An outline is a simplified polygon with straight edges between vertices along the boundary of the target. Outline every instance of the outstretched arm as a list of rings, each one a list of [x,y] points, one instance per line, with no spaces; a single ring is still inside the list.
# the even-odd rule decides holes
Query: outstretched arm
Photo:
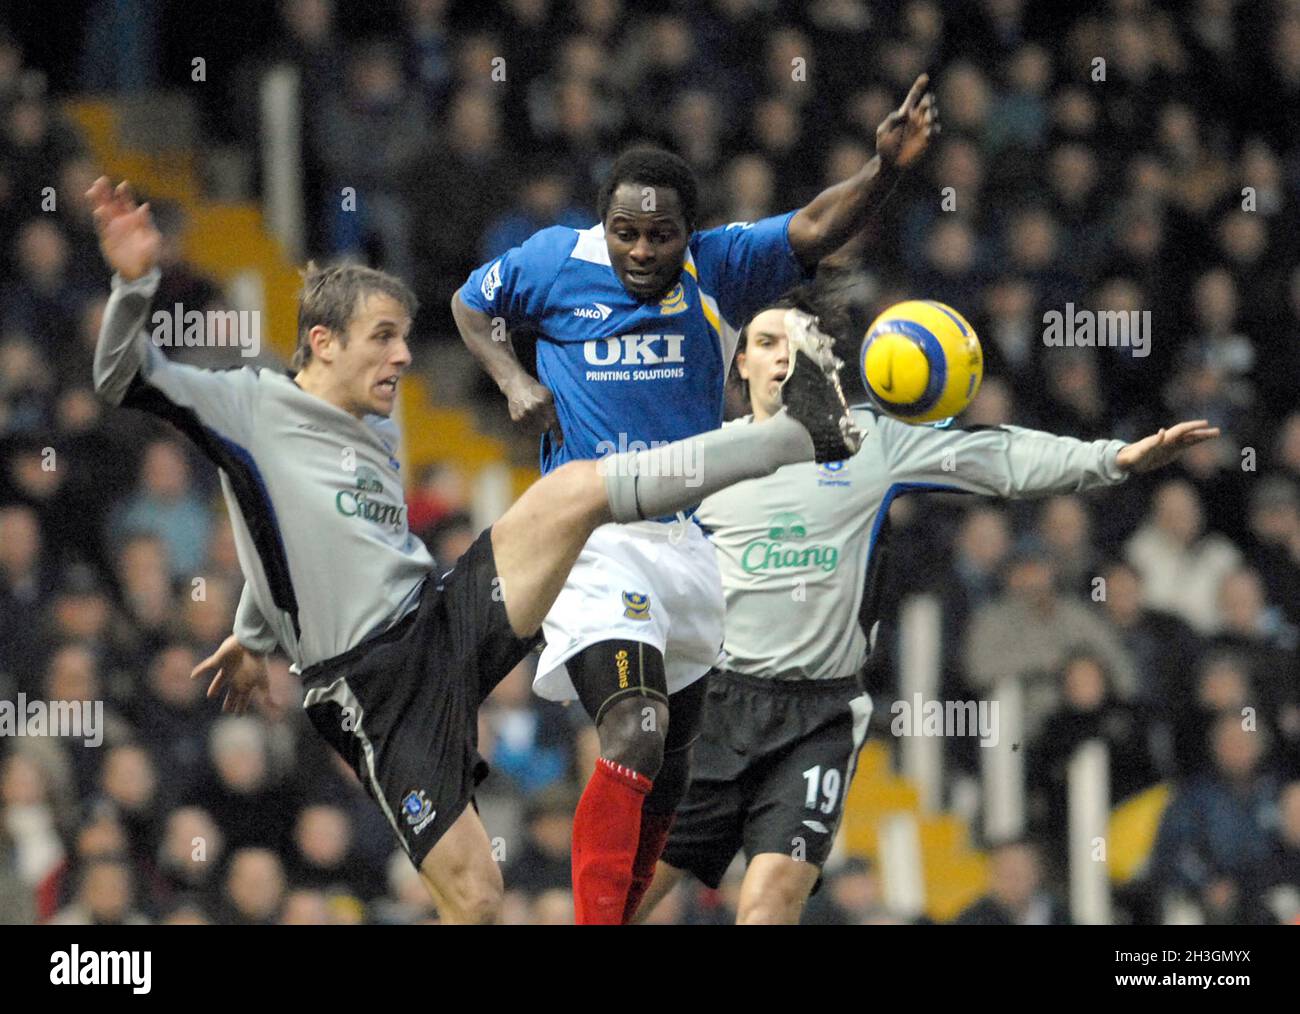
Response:
[[[910,167],[924,154],[932,137],[940,131],[934,95],[926,92],[929,76],[922,74],[915,82],[901,106],[884,120],[877,129],[876,154],[856,175],[821,192],[791,219],[788,234],[790,244],[803,266],[810,270],[860,232],[891,191],[903,172]]]
[[[161,237],[152,221],[148,204],[138,206],[126,181],[113,188],[103,176],[88,191],[104,260],[114,271],[111,294],[98,337],[93,368],[95,389],[101,398],[113,404],[142,409],[167,419],[196,441],[211,458],[214,449],[207,430],[246,448],[254,428],[257,375],[252,369],[212,371],[172,362],[151,342],[145,328],[147,314],[161,275],[157,266]]]
[[[923,426],[912,426],[881,416],[876,422],[893,481],[926,484],[1006,498],[1029,498],[1074,492],[1122,482],[1130,472],[1143,472],[1171,463],[1185,448],[1220,435],[1203,420],[1184,422],[1130,445],[1117,440],[1084,441],[1016,426],[944,430]]]

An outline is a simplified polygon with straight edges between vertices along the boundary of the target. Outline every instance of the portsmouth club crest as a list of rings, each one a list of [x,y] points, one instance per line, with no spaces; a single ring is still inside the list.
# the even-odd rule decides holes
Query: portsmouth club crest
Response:
[[[660,302],[660,315],[672,315],[685,311],[688,307],[682,285],[679,281],[673,288]]]
[[[425,791],[412,789],[402,798],[401,809],[406,821],[416,834],[420,833],[436,816],[436,812],[431,801],[427,797]]]
[[[650,600],[647,594],[626,591],[621,594],[624,607],[624,617],[632,620],[645,621],[650,621]]]

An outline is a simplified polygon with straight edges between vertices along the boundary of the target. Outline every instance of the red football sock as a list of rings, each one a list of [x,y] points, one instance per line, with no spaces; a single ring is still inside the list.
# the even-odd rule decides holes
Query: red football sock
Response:
[[[659,858],[666,844],[675,819],[675,813],[663,814],[642,811],[637,854],[633,866],[633,880],[623,918],[624,924],[630,924],[635,916],[640,903],[652,881]]]
[[[575,811],[573,830],[572,861],[575,920],[577,924],[620,925],[633,881],[633,868],[638,852],[643,802],[653,785],[651,778],[601,757]]]

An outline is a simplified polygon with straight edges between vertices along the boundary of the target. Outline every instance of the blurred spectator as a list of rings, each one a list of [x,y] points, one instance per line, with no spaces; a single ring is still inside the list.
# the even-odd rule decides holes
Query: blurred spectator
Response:
[[[153,649],[161,647],[167,635],[167,627],[173,624],[173,596],[166,544],[158,536],[142,534],[128,538],[122,543],[117,560],[117,577],[122,603],[132,622],[137,636],[137,649],[143,657]]]
[[[1090,654],[1078,653],[1067,660],[1060,674],[1062,704],[1045,719],[1040,736],[1027,744],[1026,767],[1032,789],[1041,795],[1043,828],[1058,853],[1066,847],[1068,828],[1068,769],[1078,749],[1090,741],[1100,741],[1107,747],[1110,773],[1109,798],[1111,808],[1118,805],[1130,795],[1157,782],[1157,773],[1151,758],[1150,729],[1143,713],[1136,707],[1115,697],[1104,662]]]
[[[286,881],[281,863],[275,852],[264,848],[242,848],[231,856],[225,880],[224,891],[225,923],[236,925],[268,925],[275,921],[283,903],[286,889]]]
[[[1030,739],[1038,736],[1048,715],[1059,705],[1061,689],[1054,675],[1070,653],[1086,649],[1101,658],[1111,672],[1117,697],[1130,700],[1137,687],[1132,661],[1113,630],[1100,615],[1073,596],[1058,594],[1053,564],[1038,550],[1026,547],[1008,567],[1005,594],[977,609],[970,626],[966,649],[966,677],[971,688],[984,695],[994,692],[998,681],[1008,677],[1020,682],[1024,695],[1023,730]]]
[[[256,845],[279,850],[288,843],[290,830],[296,815],[292,795],[275,784],[270,769],[266,731],[263,725],[251,717],[227,717],[220,718],[212,727],[209,742],[210,756],[214,777],[195,794],[195,800],[209,810],[226,836],[231,850]]]
[[[1078,496],[1057,496],[1048,500],[1040,510],[1037,534],[1051,560],[1061,588],[1073,594],[1086,595],[1092,591],[1092,580],[1097,571],[1097,555],[1091,528],[1091,519],[1085,502]]]
[[[1152,513],[1126,545],[1126,557],[1142,577],[1145,605],[1179,616],[1200,634],[1213,634],[1220,625],[1217,597],[1223,578],[1239,564],[1240,554],[1224,537],[1204,533],[1203,511],[1197,495],[1185,480],[1166,480],[1156,489]]]
[[[42,538],[36,515],[30,508],[22,506],[0,507],[0,674],[9,673],[11,679],[25,678],[35,662],[35,640],[44,608],[49,599],[54,575],[49,568],[41,566]]]
[[[140,469],[138,489],[134,496],[124,503],[111,522],[114,540],[141,533],[156,535],[164,541],[173,580],[188,582],[202,564],[210,525],[210,513],[194,494],[191,484],[189,464],[184,451],[171,439],[153,441],[145,449]]]
[[[514,849],[507,843],[507,863],[503,872],[510,889],[520,891],[534,899],[548,890],[567,890],[570,884],[572,812],[576,803],[572,793],[567,790],[555,789],[536,795],[526,804],[524,840]]]
[[[407,71],[421,90],[429,108],[437,109],[444,99],[451,82],[451,41],[446,22],[446,0],[403,0],[405,63]]]
[[[485,703],[481,718],[486,720],[491,732],[491,751],[485,752],[493,768],[510,778],[524,794],[531,795],[556,783],[567,774],[571,760],[568,749],[566,721],[563,706],[534,697],[530,690],[536,667],[536,657],[530,656],[517,666],[494,689]]]
[[[432,542],[432,528],[452,513],[463,511],[469,506],[464,474],[459,467],[446,461],[436,461],[421,470],[419,483],[407,495],[408,512],[407,517],[411,530],[427,543]]]
[[[518,204],[489,225],[484,235],[480,256],[481,261],[490,260],[520,245],[537,231],[555,225],[562,225],[578,229],[586,228],[593,223],[593,214],[577,205],[572,198],[571,182],[558,165],[550,166],[542,165],[536,167],[524,182]]]
[[[10,861],[5,868],[11,871],[23,898],[22,908],[34,909],[36,888],[58,869],[64,860],[65,852],[59,833],[44,774],[35,761],[24,752],[12,752],[0,762],[0,839],[5,842]]]
[[[1295,482],[1279,475],[1261,478],[1250,497],[1249,520],[1250,542],[1246,551],[1249,563],[1262,580],[1268,602],[1280,608],[1292,625],[1300,623],[1300,493]]]
[[[106,858],[91,860],[80,875],[80,884],[74,903],[56,913],[51,922],[58,925],[145,925],[150,921],[135,908],[135,888],[129,867],[124,862]]]
[[[1293,781],[1283,786],[1279,796],[1278,807],[1279,815],[1274,857],[1261,871],[1259,877],[1267,891],[1267,902],[1279,921],[1292,922],[1300,913],[1300,781]]]
[[[138,728],[151,730],[154,755],[159,759],[160,775],[168,795],[173,798],[185,797],[205,776],[207,737],[215,716],[205,697],[206,684],[191,678],[191,673],[200,658],[194,650],[181,643],[171,643],[154,655],[148,667],[147,685],[142,687],[132,703],[131,716]]]
[[[201,899],[209,903],[215,900],[218,874],[224,855],[224,842],[222,834],[209,813],[197,806],[183,806],[169,812],[154,863],[156,871],[156,894],[162,906],[185,899]]]
[[[1213,725],[1211,740],[1213,769],[1181,786],[1162,817],[1150,865],[1153,878],[1160,888],[1181,892],[1231,921],[1227,907],[1250,907],[1257,900],[1242,891],[1251,884],[1252,872],[1268,863],[1272,849],[1270,834],[1279,788],[1273,775],[1260,767],[1264,752],[1264,732],[1247,730],[1240,715],[1224,714]]]
[[[412,278],[414,252],[407,203],[427,150],[430,127],[423,100],[406,86],[398,53],[386,40],[363,43],[348,57],[345,89],[327,96],[318,120],[313,123],[315,151],[327,171],[327,192],[322,199],[332,221],[332,250],[355,254],[368,249],[376,252],[371,262],[403,278]]]
[[[459,510],[446,515],[427,531],[427,545],[439,568],[450,569],[456,562],[471,546],[478,533],[474,528],[468,513]]]
[[[1114,561],[1101,570],[1105,591],[1103,603],[1106,614],[1133,660],[1138,677],[1138,700],[1145,706],[1171,714],[1184,699],[1185,691],[1183,684],[1201,647],[1200,642],[1187,624],[1175,616],[1146,607],[1143,603],[1142,580],[1137,571],[1127,563]]]
[[[316,889],[332,893],[341,891],[361,900],[368,900],[382,892],[382,888],[374,883],[374,875],[355,860],[353,849],[353,834],[350,820],[344,811],[332,805],[317,804],[306,807],[299,813],[293,836],[294,848],[289,861],[289,880],[295,887]]]
[[[1069,920],[1065,909],[1043,886],[1042,862],[1038,847],[1024,840],[996,845],[992,850],[990,862],[990,881],[988,893],[960,914],[954,922],[961,925],[1066,925]]]
[[[133,862],[140,868],[151,862],[164,817],[163,802],[159,797],[156,767],[148,752],[140,746],[126,745],[112,748],[104,759],[99,788],[104,802],[108,803],[127,836],[126,846]]]
[[[891,923],[897,921],[883,904],[883,890],[878,871],[868,862],[858,857],[852,857],[824,871],[821,886],[808,902],[801,920],[802,925],[857,925]]]

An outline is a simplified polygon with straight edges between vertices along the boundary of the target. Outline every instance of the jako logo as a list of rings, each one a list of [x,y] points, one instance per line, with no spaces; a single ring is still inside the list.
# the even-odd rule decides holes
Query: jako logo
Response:
[[[595,366],[626,365],[648,365],[666,363],[685,363],[682,348],[685,336],[678,334],[659,335],[655,334],[630,334],[619,337],[584,341],[584,358],[587,363]]]
[[[585,307],[574,308],[574,315],[583,318],[603,320],[607,319],[612,312],[611,308],[603,304],[595,303],[593,308]]]
[[[489,301],[493,299],[497,290],[501,285],[500,268],[501,263],[500,260],[493,264],[485,276],[481,284],[481,291],[484,298]]]
[[[148,994],[151,989],[151,951],[82,951],[75,943],[69,951],[54,951],[51,956],[50,983],[57,985],[132,985],[134,994]]]

